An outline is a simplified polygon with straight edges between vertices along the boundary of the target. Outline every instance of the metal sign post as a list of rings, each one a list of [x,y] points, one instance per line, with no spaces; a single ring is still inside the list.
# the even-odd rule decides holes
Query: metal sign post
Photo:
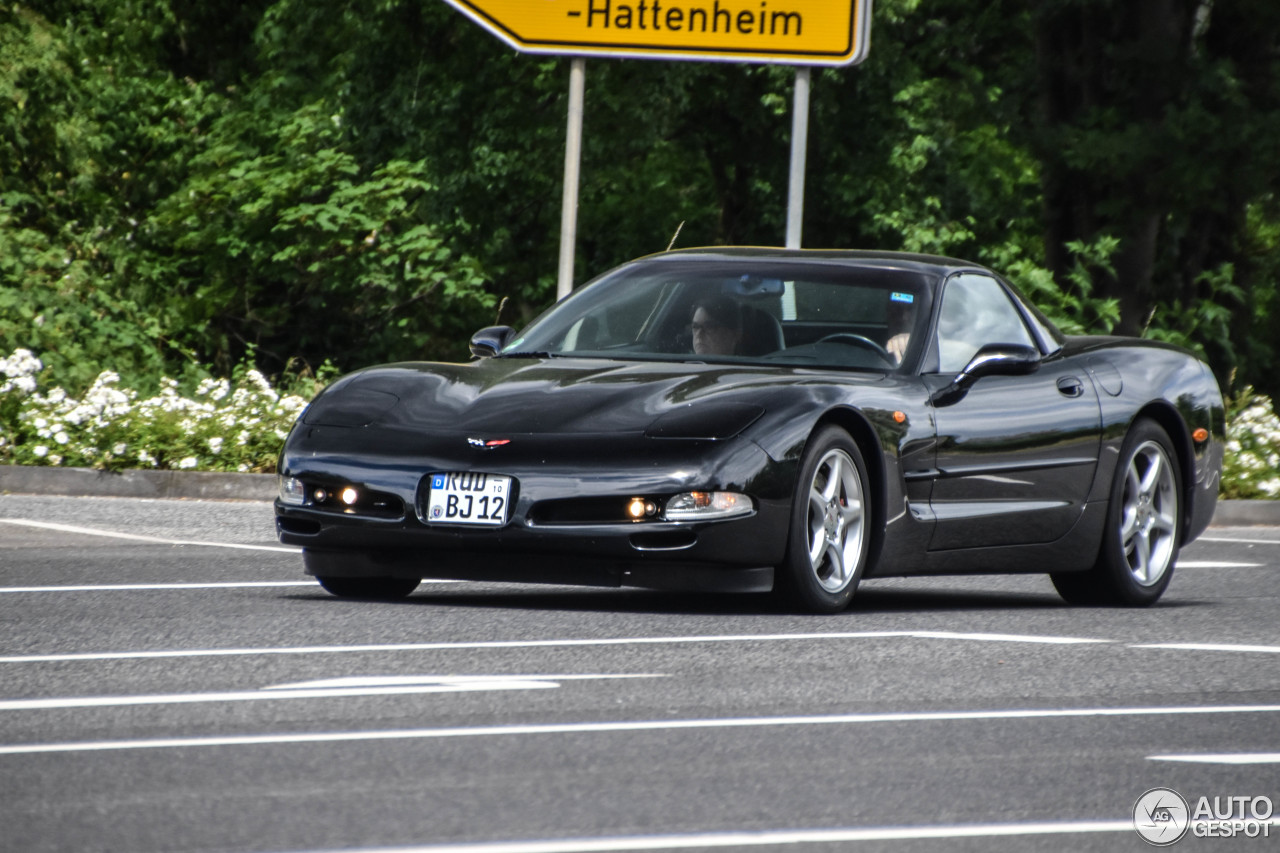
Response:
[[[801,247],[804,204],[810,84],[810,67],[801,67],[796,70],[793,100],[793,115],[786,237],[786,249],[796,249]]]
[[[562,299],[569,294],[573,287],[582,134],[584,107],[585,73],[585,60],[576,56],[571,62],[562,202],[561,234],[557,290],[557,300]]]

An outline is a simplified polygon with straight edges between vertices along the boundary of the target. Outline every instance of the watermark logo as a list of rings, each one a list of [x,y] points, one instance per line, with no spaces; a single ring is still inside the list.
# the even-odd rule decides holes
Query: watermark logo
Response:
[[[1199,797],[1194,808],[1177,791],[1161,787],[1148,790],[1135,803],[1133,813],[1133,827],[1142,839],[1155,846],[1169,846],[1179,841],[1189,832],[1196,838],[1270,838],[1272,826],[1280,822],[1274,818],[1274,804],[1267,796],[1229,796]]]
[[[1135,803],[1133,813],[1134,828],[1142,839],[1155,846],[1169,846],[1183,838],[1190,825],[1190,811],[1187,801],[1174,790],[1167,788],[1154,788],[1144,793]]]
[[[1192,815],[1192,834],[1199,838],[1233,838],[1243,836],[1247,838],[1270,838],[1273,822],[1274,806],[1270,798],[1265,796],[1215,796],[1211,798],[1202,796],[1198,800]]]

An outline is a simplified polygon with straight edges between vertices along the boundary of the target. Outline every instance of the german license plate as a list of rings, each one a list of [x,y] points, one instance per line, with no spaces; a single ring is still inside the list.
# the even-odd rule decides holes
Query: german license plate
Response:
[[[431,474],[427,510],[427,523],[503,526],[508,520],[511,485],[511,477],[473,472],[443,472]]]

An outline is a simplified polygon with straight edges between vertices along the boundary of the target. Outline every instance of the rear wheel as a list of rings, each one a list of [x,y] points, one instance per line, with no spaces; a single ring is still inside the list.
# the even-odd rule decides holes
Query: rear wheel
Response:
[[[392,577],[359,577],[317,576],[317,581],[327,591],[339,597],[369,600],[392,600],[401,599],[411,594],[420,583],[419,579]]]
[[[1134,606],[1148,606],[1158,601],[1170,582],[1178,555],[1182,521],[1181,476],[1168,434],[1155,421],[1139,420],[1125,439],[1112,487],[1106,525],[1098,559],[1091,571],[1079,573],[1060,573],[1051,576],[1056,589],[1068,603]]]
[[[786,562],[778,570],[778,589],[794,604],[808,612],[835,613],[845,608],[851,599],[865,569],[869,551],[871,518],[866,467],[859,448],[847,433],[835,427],[825,427],[811,438],[805,452],[793,500],[790,532]]]

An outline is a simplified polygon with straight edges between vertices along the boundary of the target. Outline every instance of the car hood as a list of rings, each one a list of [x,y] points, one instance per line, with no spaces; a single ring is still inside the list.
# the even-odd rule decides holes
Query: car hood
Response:
[[[523,359],[497,358],[462,364],[405,363],[366,369],[338,380],[315,400],[303,418],[311,426],[376,426],[473,433],[480,438],[500,438],[507,434],[586,434],[642,432],[653,437],[723,439],[740,433],[765,412],[765,400],[777,401],[779,389],[803,384],[811,371],[718,364],[607,361],[594,359]],[[880,382],[879,375],[866,375],[866,383]]]

